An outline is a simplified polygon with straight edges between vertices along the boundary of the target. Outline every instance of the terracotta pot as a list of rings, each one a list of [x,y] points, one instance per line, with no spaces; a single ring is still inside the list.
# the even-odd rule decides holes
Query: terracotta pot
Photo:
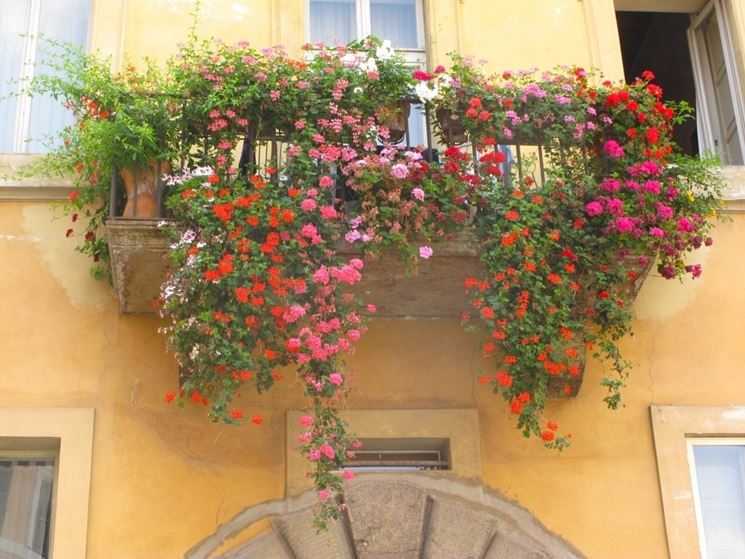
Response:
[[[122,214],[123,218],[136,218],[140,219],[155,218],[160,216],[162,196],[162,183],[159,177],[170,171],[170,164],[153,159],[149,161],[146,168],[121,168],[120,173],[123,180],[126,197],[126,203]]]
[[[468,137],[462,120],[460,116],[449,109],[444,107],[438,107],[435,112],[435,116],[439,124],[443,134],[443,139],[448,145],[457,144],[462,144],[468,142]]]

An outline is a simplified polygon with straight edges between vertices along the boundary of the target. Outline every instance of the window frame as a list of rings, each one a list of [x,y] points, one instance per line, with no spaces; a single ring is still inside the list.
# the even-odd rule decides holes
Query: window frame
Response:
[[[716,96],[711,82],[709,65],[705,40],[701,34],[701,24],[712,17],[716,18],[727,73],[729,90],[732,101],[740,150],[745,158],[745,102],[739,88],[741,82],[739,66],[736,59],[732,29],[733,23],[730,19],[724,0],[709,0],[701,11],[692,15],[691,22],[688,33],[688,39],[696,96],[696,111],[700,116],[698,130],[699,149],[701,153],[710,152],[722,157],[725,147],[718,148],[715,144],[715,130],[719,129],[719,113],[722,109],[716,104]],[[723,140],[723,130],[719,136]]]
[[[86,557],[87,537],[93,448],[94,408],[40,407],[23,408],[0,407],[0,452],[12,454],[22,451],[51,451],[56,453],[49,552],[51,557]]]
[[[409,48],[395,49],[403,54],[406,59],[407,63],[417,62],[420,63],[426,59],[426,50],[425,15],[423,3],[424,0],[415,0],[416,25],[417,42],[420,46],[416,48]],[[356,26],[356,40],[362,39],[372,34],[371,29],[371,0],[352,0],[355,6],[356,14],[355,22]],[[312,0],[305,0],[306,12],[304,35],[310,43],[310,12]],[[386,36],[379,39],[385,40]]]
[[[430,439],[447,440],[450,466],[448,470],[419,470],[406,473],[422,476],[435,476],[452,475],[467,479],[479,479],[483,477],[481,454],[481,443],[479,410],[470,408],[433,408],[435,409],[343,410],[342,416],[355,436],[361,439],[391,439],[400,441]],[[308,412],[290,409],[286,415],[286,435],[285,448],[286,484],[285,493],[288,497],[297,496],[313,487],[312,479],[307,476],[308,462],[298,450],[298,438],[307,428],[300,424],[299,419]],[[364,475],[370,472],[359,472]]]
[[[39,29],[41,20],[41,5],[43,0],[22,0],[28,7],[25,25],[22,34],[24,38],[21,73],[18,77],[18,89],[24,89],[34,77],[36,71]],[[28,154],[27,147],[31,121],[31,108],[32,96],[22,92],[18,97],[18,103],[13,124],[13,133],[10,154]],[[87,19],[87,25],[84,48],[86,52],[90,52],[94,15],[95,0],[89,0]]]
[[[708,559],[707,545],[703,519],[703,513],[697,472],[694,453],[694,447],[699,446],[739,446],[745,448],[745,437],[726,436],[713,438],[691,437],[686,437],[687,455],[690,471],[692,492],[698,530],[698,536],[701,555],[702,559]]]
[[[699,406],[669,405],[665,406],[651,406],[650,410],[661,496],[670,559],[689,559],[693,557],[706,557],[702,552],[702,542],[699,531],[702,524],[697,516],[694,494],[696,490],[690,466],[692,460],[689,441],[700,445],[702,440],[720,441],[724,444],[745,439],[745,406]]]

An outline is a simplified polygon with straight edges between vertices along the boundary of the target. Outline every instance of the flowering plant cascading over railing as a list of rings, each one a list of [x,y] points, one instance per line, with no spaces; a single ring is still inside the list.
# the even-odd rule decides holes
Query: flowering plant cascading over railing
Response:
[[[550,386],[563,386],[582,373],[586,347],[607,360],[617,375],[605,380],[608,406],[617,407],[627,368],[616,342],[630,330],[633,285],[656,258],[663,277],[699,276],[701,267],[683,263],[686,252],[710,242],[708,217],[715,213],[720,185],[710,163],[677,155],[671,139],[672,126],[682,117],[662,101],[648,74],[629,86],[600,83],[577,67],[551,73],[486,75],[463,58],[453,57],[453,68],[411,72],[387,43],[372,38],[339,49],[315,48],[304,61],[292,60],[280,48],[258,51],[243,45],[191,41],[170,64],[174,97],[182,100],[180,134],[185,170],[169,177],[167,206],[175,220],[166,225],[172,236],[173,271],[162,292],[162,314],[169,320],[165,329],[182,371],[182,384],[167,400],[205,404],[213,420],[262,423],[263,418],[241,406],[236,396],[248,384],[267,391],[293,366],[303,384],[312,412],[304,416],[300,450],[313,464],[312,476],[319,495],[318,524],[338,515],[339,471],[353,443],[337,410],[349,391],[343,359],[365,332],[364,319],[376,309],[350,294],[349,287],[365,279],[364,257],[385,247],[395,247],[413,264],[434,255],[431,240],[444,237],[461,225],[474,231],[484,267],[482,276],[463,278],[472,300],[462,317],[466,326],[484,332],[483,355],[493,358],[494,368],[479,379],[504,397],[524,434],[539,436],[548,447],[563,449],[569,440],[543,412]],[[384,122],[401,99],[417,98],[440,122],[436,131],[445,145],[439,161],[430,149],[392,145]],[[286,149],[269,162],[259,161],[250,146],[264,135],[280,137]],[[340,242],[360,248],[360,258],[343,257],[338,249]],[[535,145],[534,155],[505,147],[511,144]],[[233,154],[243,141],[245,157],[236,169]],[[446,144],[469,140],[469,147]]]

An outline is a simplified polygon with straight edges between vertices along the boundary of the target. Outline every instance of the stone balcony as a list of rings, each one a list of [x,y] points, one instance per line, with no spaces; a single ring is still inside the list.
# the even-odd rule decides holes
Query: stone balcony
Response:
[[[415,271],[407,270],[406,264],[394,255],[385,255],[366,261],[363,281],[355,287],[355,293],[363,297],[366,303],[376,304],[377,316],[393,318],[457,318],[468,304],[463,282],[465,276],[479,274],[480,264],[471,236],[467,234],[454,235],[451,239],[430,243],[435,253],[429,260],[420,261]],[[160,293],[160,286],[166,278],[169,267],[169,242],[154,220],[145,220],[110,218],[106,224],[111,257],[113,282],[121,313],[155,313],[155,303]],[[345,245],[339,249],[340,256],[351,258],[359,255],[354,249]]]

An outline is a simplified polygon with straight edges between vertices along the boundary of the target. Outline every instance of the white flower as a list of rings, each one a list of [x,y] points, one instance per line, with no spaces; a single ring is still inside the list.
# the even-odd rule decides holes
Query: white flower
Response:
[[[446,73],[441,73],[438,78],[439,84],[440,87],[449,88],[451,87],[454,80],[453,79],[450,75]]]
[[[196,234],[193,230],[189,229],[182,233],[179,245],[191,244],[196,238]]]
[[[395,53],[390,40],[384,40],[381,46],[377,47],[375,53],[377,58],[383,61],[390,59]]]
[[[422,103],[425,103],[434,99],[439,95],[439,90],[437,86],[430,88],[428,84],[422,81],[417,84],[414,88],[414,92]]]
[[[377,72],[378,70],[376,62],[374,58],[368,58],[367,60],[359,64],[359,68],[363,71],[368,73],[373,72]]]
[[[346,66],[354,66],[358,64],[359,58],[356,54],[350,52],[341,57],[340,62]]]

